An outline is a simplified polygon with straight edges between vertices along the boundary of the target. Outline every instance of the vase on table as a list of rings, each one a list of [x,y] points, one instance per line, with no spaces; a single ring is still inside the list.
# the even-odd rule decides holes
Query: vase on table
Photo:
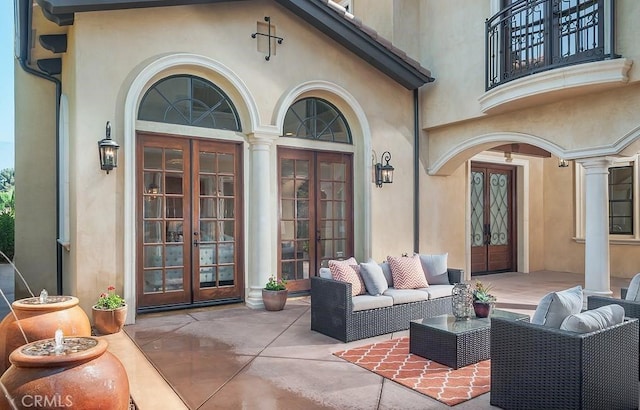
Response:
[[[489,317],[493,306],[493,303],[489,302],[485,302],[475,301],[473,304],[474,310],[477,318],[485,318]]]

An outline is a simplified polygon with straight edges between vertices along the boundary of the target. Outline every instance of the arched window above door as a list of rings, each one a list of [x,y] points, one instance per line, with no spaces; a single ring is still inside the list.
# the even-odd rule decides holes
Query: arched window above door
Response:
[[[283,135],[287,137],[294,137],[298,138],[352,144],[352,138],[350,130],[345,118],[337,108],[327,101],[319,98],[305,98],[294,103],[287,112],[284,120]]]
[[[194,126],[235,131],[241,131],[240,120],[234,105],[226,94],[212,83],[204,79],[188,75],[177,75],[162,79],[153,85],[145,94],[140,104],[138,119],[142,120]]]

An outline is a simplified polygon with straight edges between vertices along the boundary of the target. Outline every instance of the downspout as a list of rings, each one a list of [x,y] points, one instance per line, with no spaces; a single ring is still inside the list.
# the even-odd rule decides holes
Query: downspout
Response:
[[[56,248],[56,277],[57,295],[63,295],[62,280],[62,246],[58,240],[60,237],[60,204],[59,197],[60,177],[59,166],[60,158],[59,147],[60,133],[59,129],[60,123],[60,117],[61,81],[50,75],[32,68],[27,63],[28,50],[32,40],[31,36],[32,32],[32,12],[31,1],[27,0],[14,0],[19,2],[21,8],[20,19],[21,39],[18,60],[23,70],[28,73],[43,79],[53,82],[56,87],[55,113],[56,117],[56,136],[55,140],[56,152]]]
[[[414,253],[419,253],[420,215],[420,192],[419,188],[420,156],[420,145],[419,143],[420,139],[419,116],[419,91],[417,88],[413,90],[414,114],[414,195]]]

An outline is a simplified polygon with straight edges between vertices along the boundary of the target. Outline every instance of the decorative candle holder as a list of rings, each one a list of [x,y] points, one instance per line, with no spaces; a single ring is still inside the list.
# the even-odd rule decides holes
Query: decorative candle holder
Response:
[[[460,282],[455,284],[452,290],[452,312],[456,320],[468,320],[474,312],[473,303],[473,298],[469,284]]]

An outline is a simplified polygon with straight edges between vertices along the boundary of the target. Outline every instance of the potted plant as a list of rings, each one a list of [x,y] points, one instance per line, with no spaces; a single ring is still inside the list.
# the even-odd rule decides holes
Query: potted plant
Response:
[[[265,309],[269,311],[278,311],[284,309],[288,295],[288,291],[286,287],[286,281],[283,279],[277,280],[275,276],[271,275],[262,291],[262,296]]]
[[[494,295],[490,294],[491,285],[485,285],[480,281],[476,281],[474,290],[472,291],[474,309],[476,316],[480,318],[484,318],[488,317],[494,304],[495,304],[496,298]]]
[[[94,325],[98,333],[103,334],[111,334],[119,332],[125,323],[127,311],[127,305],[124,298],[115,293],[115,286],[109,286],[106,292],[101,293],[96,304],[92,308],[92,314]]]

